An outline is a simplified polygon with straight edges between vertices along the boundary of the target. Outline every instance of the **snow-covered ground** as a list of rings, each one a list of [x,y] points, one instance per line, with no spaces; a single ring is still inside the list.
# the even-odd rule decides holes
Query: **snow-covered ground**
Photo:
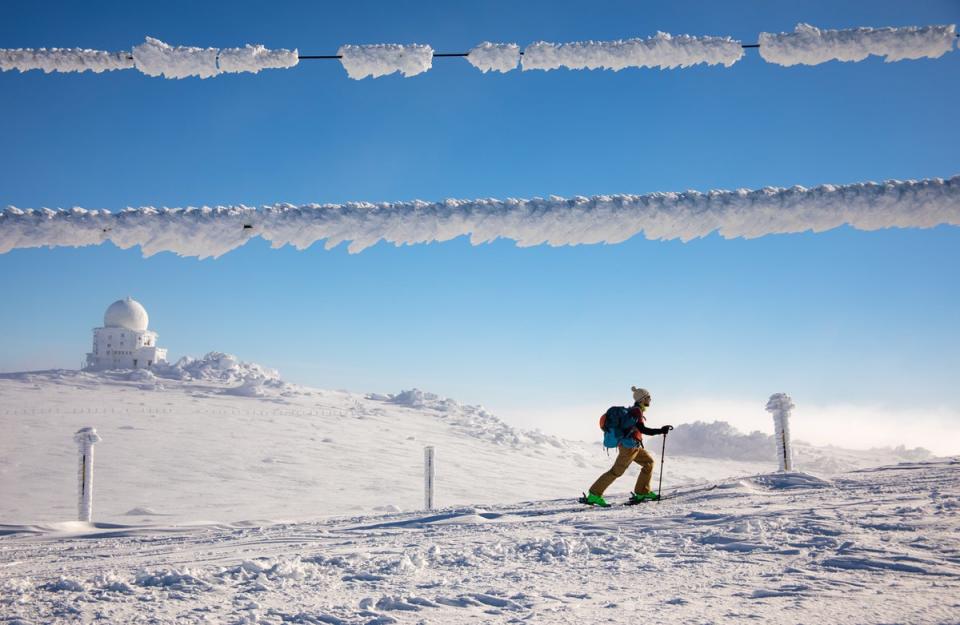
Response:
[[[752,620],[779,623],[960,623],[960,461],[937,459],[849,471],[926,454],[921,450],[852,451],[795,444],[798,473],[777,474],[772,436],[740,434],[724,423],[678,425],[668,451],[664,501],[635,507],[583,508],[574,499],[611,461],[597,443],[576,442],[511,427],[483,409],[418,391],[364,395],[285,384],[275,371],[216,353],[149,372],[48,371],[0,376],[0,623],[396,623],[619,622],[736,623]],[[96,446],[93,523],[75,522],[77,455],[71,434],[86,424],[96,426],[104,440]],[[438,458],[436,511],[422,512],[423,446],[435,445]],[[620,501],[632,485],[635,470],[615,484],[609,499]]]
[[[93,373],[64,370],[0,375],[0,495],[0,523],[45,523],[76,519],[77,448],[71,436],[81,427],[93,425],[104,440],[95,447],[94,520],[123,523],[274,520],[310,520],[330,515],[374,512],[381,508],[412,510],[423,506],[423,447],[437,447],[437,505],[475,505],[577,495],[613,462],[600,445],[600,429],[594,442],[578,442],[514,428],[477,406],[466,406],[416,390],[391,395],[310,389],[287,384],[273,370],[214,352],[201,359],[185,359],[152,373],[144,370]],[[724,424],[679,424],[669,444],[664,482],[665,486],[768,471],[777,467],[774,439],[764,434],[742,435]],[[919,457],[907,450],[862,452],[797,445],[795,451],[798,468],[824,474]],[[634,484],[627,476],[613,486],[627,492]],[[648,444],[659,457],[660,443],[657,437]],[[583,417],[593,422],[606,407]]]
[[[569,499],[476,507],[449,507],[436,512],[393,513],[290,524],[245,524],[174,527],[160,525],[63,523],[44,526],[0,526],[0,610],[7,623],[370,623],[627,623],[651,619],[661,623],[957,623],[960,616],[960,463],[953,459],[864,470],[825,480],[801,472],[722,480],[681,492],[673,499],[631,507],[585,508]]]

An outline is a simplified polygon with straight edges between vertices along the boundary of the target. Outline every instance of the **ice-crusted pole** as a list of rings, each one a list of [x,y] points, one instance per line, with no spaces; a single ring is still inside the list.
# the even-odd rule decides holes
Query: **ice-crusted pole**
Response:
[[[424,449],[424,495],[425,509],[429,511],[434,509],[435,450],[434,446],[426,446]]]
[[[86,426],[75,432],[74,439],[78,446],[79,452],[78,483],[78,511],[79,521],[90,522],[92,517],[93,475],[94,451],[94,444],[102,440],[94,427]]]
[[[773,415],[775,427],[775,436],[777,444],[780,471],[793,471],[792,450],[790,439],[789,422],[790,412],[795,407],[790,397],[783,392],[771,395],[765,409]]]

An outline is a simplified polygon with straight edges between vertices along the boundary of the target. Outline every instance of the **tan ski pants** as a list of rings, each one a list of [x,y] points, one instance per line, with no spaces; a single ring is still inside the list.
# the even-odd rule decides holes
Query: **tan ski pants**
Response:
[[[642,468],[637,480],[634,492],[639,494],[649,492],[654,468],[654,459],[644,448],[628,448],[621,446],[618,449],[618,455],[612,467],[598,478],[589,490],[595,495],[602,496],[606,489],[629,468],[630,464],[634,462],[640,464]]]

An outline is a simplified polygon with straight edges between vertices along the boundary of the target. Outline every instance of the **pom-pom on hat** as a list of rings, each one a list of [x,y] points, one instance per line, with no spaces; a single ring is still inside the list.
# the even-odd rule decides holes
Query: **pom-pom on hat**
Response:
[[[650,392],[645,389],[632,386],[631,389],[633,394],[633,398],[635,402],[640,404],[649,403],[651,396]]]

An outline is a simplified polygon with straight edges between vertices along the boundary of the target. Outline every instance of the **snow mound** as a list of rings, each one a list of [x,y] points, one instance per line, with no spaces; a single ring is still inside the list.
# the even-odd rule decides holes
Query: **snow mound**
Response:
[[[382,395],[376,394],[367,395],[368,400],[383,401],[421,411],[430,411],[453,428],[474,439],[484,440],[500,445],[519,449],[531,447],[551,447],[559,449],[567,449],[567,442],[558,437],[545,434],[538,430],[522,430],[511,427],[495,416],[488,412],[481,406],[465,406],[452,399],[443,397],[414,388],[395,394]]]
[[[156,365],[153,370],[156,375],[160,377],[184,381],[197,380],[236,383],[242,383],[252,379],[267,381],[280,381],[279,372],[262,366],[258,364],[240,361],[236,356],[220,352],[211,352],[199,359],[187,356],[182,358],[172,365]]]
[[[483,72],[495,71],[504,73],[514,70],[520,61],[520,50],[518,44],[499,44],[487,42],[483,42],[470,50],[466,58],[469,63]]]
[[[892,62],[908,59],[937,58],[952,50],[956,37],[956,25],[890,28],[861,28],[841,30],[822,30],[808,24],[797,24],[794,33],[759,33],[759,53],[765,61],[786,66],[799,65],[816,65],[833,60],[848,62],[862,61],[871,55],[883,57],[885,62]]]
[[[562,43],[536,42],[525,49],[522,61],[523,70],[551,70],[566,67],[570,69],[609,69],[615,71],[633,67],[670,69],[701,64],[731,66],[743,57],[742,43],[727,37],[699,37],[659,32],[651,38],[608,41],[593,41]]]
[[[847,225],[865,232],[887,228],[931,228],[942,224],[960,226],[960,175],[946,180],[899,181],[750,190],[616,195],[564,198],[449,200],[433,203],[423,202],[272,205],[258,209],[244,206],[160,209],[145,207],[116,212],[78,208],[63,210],[7,208],[0,210],[0,254],[18,248],[97,245],[110,241],[123,250],[139,244],[145,257],[166,250],[183,256],[218,257],[259,235],[277,249],[287,244],[303,250],[323,239],[328,250],[348,240],[350,253],[357,253],[382,241],[405,245],[449,240],[467,235],[474,246],[501,238],[514,240],[519,246],[621,243],[642,232],[647,239],[688,241],[715,233],[724,238],[753,238],[773,234],[820,232]]]
[[[831,482],[807,473],[799,472],[778,472],[762,475],[754,476],[745,480],[750,483],[769,490],[802,489],[810,489],[832,487]]]
[[[155,365],[153,369],[154,374],[161,378],[183,381],[202,381],[235,386],[222,390],[223,394],[245,397],[260,397],[298,394],[296,387],[285,382],[281,379],[277,370],[267,368],[258,364],[241,361],[236,356],[220,352],[211,352],[200,358],[184,357],[172,365]]]
[[[24,72],[34,70],[41,70],[46,73],[57,72],[79,72],[90,71],[95,73],[134,68],[134,63],[130,53],[125,51],[115,52],[76,48],[42,48],[38,49],[0,49],[0,71],[18,70]]]
[[[406,78],[428,71],[432,66],[433,50],[429,45],[413,44],[408,45],[394,44],[374,44],[372,45],[345,45],[340,47],[337,54],[342,57],[341,62],[349,77],[358,80],[368,77],[375,78],[399,72]]]

